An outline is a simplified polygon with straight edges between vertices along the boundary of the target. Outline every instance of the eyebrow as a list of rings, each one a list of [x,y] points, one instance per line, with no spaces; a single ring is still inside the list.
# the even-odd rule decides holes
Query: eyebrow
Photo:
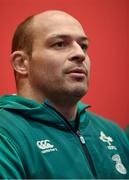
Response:
[[[50,36],[49,39],[53,39],[60,38],[64,39],[71,38],[71,35],[67,34],[54,34]],[[86,36],[78,36],[77,39],[83,41],[89,41],[89,38]]]

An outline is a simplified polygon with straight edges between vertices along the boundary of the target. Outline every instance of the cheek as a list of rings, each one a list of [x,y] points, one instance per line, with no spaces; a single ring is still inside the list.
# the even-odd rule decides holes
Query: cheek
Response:
[[[61,72],[61,66],[59,62],[58,63],[56,59],[55,61],[52,57],[48,58],[38,58],[34,61],[33,62],[30,67],[30,72],[33,78],[44,78],[42,79],[54,78],[55,76],[59,76],[59,75]]]
[[[89,73],[90,71],[91,62],[89,56],[87,54],[86,59],[86,67],[88,71]]]

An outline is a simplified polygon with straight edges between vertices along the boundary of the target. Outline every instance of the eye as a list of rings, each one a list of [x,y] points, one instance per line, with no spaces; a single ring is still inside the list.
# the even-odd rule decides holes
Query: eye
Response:
[[[82,44],[80,45],[83,51],[86,52],[87,48],[88,50],[88,45],[86,44]]]
[[[66,45],[67,44],[63,41],[60,41],[55,43],[51,46],[57,49],[60,49],[65,47]]]

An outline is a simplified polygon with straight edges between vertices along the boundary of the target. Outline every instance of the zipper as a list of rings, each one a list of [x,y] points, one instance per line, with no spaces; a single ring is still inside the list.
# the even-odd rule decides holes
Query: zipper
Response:
[[[92,160],[87,147],[85,141],[84,137],[81,135],[79,129],[76,133],[76,134],[79,138],[82,146],[85,154],[87,158],[89,165],[94,177],[97,178],[97,176],[95,168]]]
[[[87,147],[86,144],[84,137],[81,135],[79,130],[78,130],[75,132],[70,123],[66,120],[64,121],[67,123],[68,127],[79,139],[82,146],[84,152],[88,161],[89,165],[89,166],[94,177],[95,178],[97,178],[97,176],[95,168],[91,157]]]
[[[64,116],[53,107],[47,103],[45,103],[47,106],[48,107],[55,111],[59,116],[61,116],[66,123],[67,126],[69,130],[73,132],[79,139],[82,146],[84,152],[88,161],[91,171],[95,179],[96,177],[97,179],[97,176],[95,168],[91,157],[87,147],[85,141],[84,137],[81,135],[79,130],[75,131],[71,125]]]

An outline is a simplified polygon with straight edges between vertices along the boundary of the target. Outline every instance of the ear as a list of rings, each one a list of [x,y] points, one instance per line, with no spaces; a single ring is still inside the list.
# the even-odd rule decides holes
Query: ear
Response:
[[[28,74],[29,62],[29,58],[27,54],[23,51],[16,51],[12,53],[11,56],[11,62],[13,69],[17,72],[22,75],[27,75]]]

